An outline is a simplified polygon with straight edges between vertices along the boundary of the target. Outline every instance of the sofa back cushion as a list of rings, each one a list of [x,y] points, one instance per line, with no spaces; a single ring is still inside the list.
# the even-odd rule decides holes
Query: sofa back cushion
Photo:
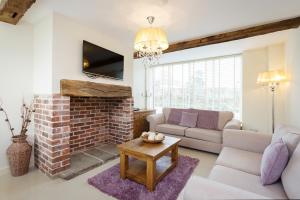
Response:
[[[219,111],[218,129],[219,130],[223,130],[226,124],[233,119],[234,115],[233,112],[227,111]]]
[[[208,110],[188,109],[168,108],[164,108],[163,111],[166,123],[171,124],[179,125],[182,116],[182,112],[189,112],[193,113],[197,112],[198,114],[197,124],[196,127],[199,128],[215,130],[223,130],[226,124],[233,119],[233,113],[228,111],[212,111]]]
[[[197,125],[195,126],[198,128],[214,130],[218,130],[219,113],[218,111],[202,110],[195,109],[191,109],[190,113],[191,112],[195,112],[198,113]]]
[[[298,144],[285,169],[282,174],[281,178],[284,189],[289,199],[300,199],[300,191],[299,187],[300,183],[300,175],[299,171],[300,167],[300,145]]]
[[[185,111],[185,112],[189,112],[190,109],[183,109],[171,108],[167,121],[168,125],[169,124],[179,125],[181,121],[182,116],[182,112]]]
[[[169,116],[171,109],[172,108],[163,108],[162,112],[163,112],[165,122],[167,123],[168,121]]]
[[[287,145],[289,152],[289,154],[291,157],[296,147],[300,141],[300,130],[296,128],[290,126],[282,125],[284,124],[280,124],[276,126],[274,133],[272,137],[272,142],[275,142],[279,140],[280,139],[284,140],[282,141]]]

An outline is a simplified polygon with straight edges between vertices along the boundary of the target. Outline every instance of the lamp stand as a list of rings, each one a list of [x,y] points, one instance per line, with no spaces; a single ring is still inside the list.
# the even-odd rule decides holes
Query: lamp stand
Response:
[[[272,132],[274,135],[275,125],[275,87],[277,86],[273,85],[271,86],[272,98]]]

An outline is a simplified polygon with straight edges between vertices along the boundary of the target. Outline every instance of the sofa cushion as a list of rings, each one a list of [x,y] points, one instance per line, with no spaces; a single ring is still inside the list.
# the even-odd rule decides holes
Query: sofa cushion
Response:
[[[277,181],[280,177],[287,163],[289,156],[289,155],[288,149],[285,143],[281,139],[276,142],[271,143],[265,150],[263,154],[261,168],[261,180],[264,186],[265,185],[272,184]]]
[[[189,112],[198,113],[197,125],[196,126],[197,128],[210,129],[214,130],[218,130],[219,113],[218,111],[204,110],[194,109],[190,109]]]
[[[258,153],[250,152],[249,151],[241,150],[229,147],[224,147],[221,152],[216,162],[216,164],[232,168],[246,172],[251,174],[260,176],[260,170],[261,164],[262,154]]]
[[[163,110],[162,110],[164,117],[166,123],[168,120],[171,109],[172,108],[163,108]]]
[[[226,111],[220,111],[219,114],[218,126],[218,130],[223,130],[226,124],[233,119],[234,115],[232,112]]]
[[[269,199],[267,198],[262,196],[248,191],[242,190],[242,189],[218,182],[197,176],[191,176],[183,190],[179,196],[178,200],[191,200],[212,199]]]
[[[179,124],[181,121],[182,116],[182,112],[189,112],[190,109],[183,109],[171,108],[168,118],[167,123],[170,124],[179,125]]]
[[[282,174],[281,179],[286,193],[290,199],[300,199],[300,188],[299,190],[300,182],[300,144],[298,144],[285,169]]]
[[[189,128],[185,130],[185,136],[188,137],[201,140],[208,141],[216,143],[221,143],[222,139],[222,132],[220,131],[206,129],[194,128]]]
[[[260,180],[260,176],[258,176],[251,174],[238,170],[227,167],[216,165],[212,170],[209,176],[209,179],[213,180],[242,189],[251,192],[264,196],[275,199],[287,199],[287,197],[284,190],[282,185],[280,181],[274,184],[265,186],[262,185]]]
[[[286,144],[289,152],[289,156],[291,157],[295,149],[299,143],[300,141],[300,135],[299,135],[292,133],[288,133],[282,137],[283,142]]]
[[[296,128],[280,124],[276,126],[274,133],[272,137],[272,142],[275,142],[282,138],[283,142],[286,144],[289,151],[289,156],[292,156],[294,150],[300,141],[300,130]]]
[[[198,113],[192,113],[186,112],[182,112],[182,115],[181,120],[179,124],[181,126],[189,127],[193,128],[196,127],[197,121]]]
[[[166,133],[174,135],[184,136],[185,129],[187,129],[187,127],[179,126],[180,125],[166,124],[160,124],[156,126],[156,131],[162,133]]]

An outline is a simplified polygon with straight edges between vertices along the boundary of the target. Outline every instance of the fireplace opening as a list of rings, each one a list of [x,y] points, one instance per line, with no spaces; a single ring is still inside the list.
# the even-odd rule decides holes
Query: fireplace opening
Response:
[[[35,96],[35,108],[36,110],[34,118],[35,130],[35,166],[45,173],[50,176],[54,176],[63,171],[71,167],[71,156],[80,153],[88,151],[103,144],[118,144],[132,139],[133,135],[133,99],[131,95],[118,97],[116,93],[116,86],[110,87],[112,93],[107,89],[108,85],[102,84],[97,84],[97,88],[100,92],[100,96],[95,96],[95,90],[93,90],[93,96],[89,97],[72,95],[66,96],[61,94],[47,95],[39,95]],[[107,92],[103,95],[104,90]],[[99,90],[100,86],[103,90]]]

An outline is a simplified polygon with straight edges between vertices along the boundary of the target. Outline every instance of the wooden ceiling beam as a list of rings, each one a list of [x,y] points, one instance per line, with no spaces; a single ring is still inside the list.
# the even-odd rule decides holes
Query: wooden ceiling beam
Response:
[[[0,21],[16,25],[26,12],[36,0],[0,0]]]
[[[297,17],[293,18],[276,22],[260,25],[243,29],[238,30],[214,35],[197,39],[189,40],[175,43],[171,44],[170,45],[168,49],[164,51],[164,53],[168,53],[187,49],[199,47],[209,45],[232,41],[247,38],[266,34],[290,29],[297,28],[300,26],[300,17]],[[135,53],[133,58],[138,58]]]

